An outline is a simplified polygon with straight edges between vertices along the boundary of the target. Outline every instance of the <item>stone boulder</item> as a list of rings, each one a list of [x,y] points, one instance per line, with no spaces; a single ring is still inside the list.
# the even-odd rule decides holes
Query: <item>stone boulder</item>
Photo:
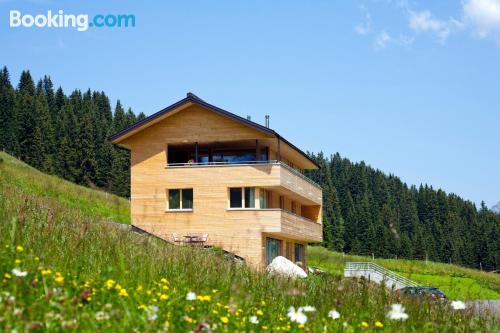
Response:
[[[267,269],[269,273],[274,274],[280,275],[293,278],[303,278],[307,277],[307,273],[303,269],[286,258],[282,256],[277,256],[279,257],[274,258],[272,262],[268,265]]]

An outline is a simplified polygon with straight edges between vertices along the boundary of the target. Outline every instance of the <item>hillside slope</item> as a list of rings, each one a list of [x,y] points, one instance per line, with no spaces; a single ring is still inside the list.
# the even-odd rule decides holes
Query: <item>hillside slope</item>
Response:
[[[333,275],[311,276],[304,280],[294,281],[268,276],[227,260],[220,252],[173,246],[161,241],[121,230],[103,222],[117,219],[126,204],[118,198],[116,206],[109,204],[109,197],[100,192],[80,188],[44,175],[3,154],[0,167],[0,331],[26,331],[30,330],[104,332],[162,332],[307,331],[312,332],[359,331],[364,328],[392,332],[435,331],[494,331],[498,323],[494,317],[476,317],[469,311],[454,311],[449,304],[405,299],[381,287],[352,279],[339,279]],[[393,303],[403,303],[409,318],[404,322],[388,319],[387,314]],[[289,306],[307,306],[314,306],[315,311],[303,311],[289,313]],[[334,309],[340,313],[340,319],[333,319],[327,314]]]
[[[407,277],[422,285],[429,285],[440,288],[449,297],[455,299],[469,300],[478,299],[500,299],[500,276],[497,274],[484,272],[459,266],[429,261],[410,260],[400,259],[375,259],[374,262],[399,274]],[[368,257],[351,255],[345,255],[341,253],[333,252],[321,247],[309,247],[309,264],[318,267],[336,275],[342,275],[346,262],[373,262],[372,258]]]

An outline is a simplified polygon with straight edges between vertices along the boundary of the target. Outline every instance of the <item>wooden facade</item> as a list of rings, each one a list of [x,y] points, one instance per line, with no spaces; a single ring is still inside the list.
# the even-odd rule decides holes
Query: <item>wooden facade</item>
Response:
[[[188,98],[182,103],[176,103],[174,108],[169,109],[168,114],[160,114],[112,137],[113,143],[130,150],[131,154],[131,215],[132,224],[155,235],[170,240],[173,233],[183,236],[188,233],[208,233],[208,244],[220,247],[244,258],[251,266],[264,267],[266,263],[266,238],[280,240],[280,253],[293,261],[299,257],[304,262],[307,243],[322,241],[321,207],[322,203],[321,188],[301,174],[301,170],[316,168],[315,164],[296,148],[269,130],[262,129],[222,113],[193,98]],[[170,147],[174,145],[196,145],[195,155],[198,160],[198,145],[211,145],[240,146],[252,144],[255,148],[255,158],[259,161],[231,163],[188,163],[172,165],[168,159]],[[169,209],[169,192],[178,189],[192,189],[192,203],[190,209]],[[230,208],[229,193],[231,188],[252,188],[251,203],[244,204],[252,207]],[[258,160],[265,150],[266,160]],[[296,251],[304,251],[300,256]]]

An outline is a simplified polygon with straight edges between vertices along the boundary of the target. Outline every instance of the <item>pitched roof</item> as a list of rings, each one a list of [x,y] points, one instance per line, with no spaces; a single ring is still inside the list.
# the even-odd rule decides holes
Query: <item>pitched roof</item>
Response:
[[[200,106],[221,115],[229,118],[267,134],[274,136],[291,147],[302,155],[317,167],[321,168],[312,158],[275,131],[269,128],[220,108],[208,103],[199,97],[189,91],[185,98],[153,114],[123,130],[117,132],[109,137],[109,140],[114,143],[120,138],[131,132],[144,126],[156,119],[165,115],[175,110],[182,105],[189,102]]]

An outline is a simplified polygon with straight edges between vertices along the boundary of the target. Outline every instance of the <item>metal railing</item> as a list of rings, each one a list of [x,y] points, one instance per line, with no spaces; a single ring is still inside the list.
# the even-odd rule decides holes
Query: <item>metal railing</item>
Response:
[[[369,262],[347,262],[346,265],[345,270],[350,271],[370,271],[378,273],[384,277],[386,277],[405,286],[414,287],[419,286],[416,282],[409,279],[393,272],[377,264]]]
[[[196,162],[188,163],[167,163],[166,168],[174,167],[195,167],[218,166],[232,166],[253,165],[257,165],[272,164],[279,165],[283,167],[295,175],[308,182],[321,190],[321,186],[297,170],[285,163],[280,161],[274,160],[268,160],[264,161],[248,161],[226,162]]]

